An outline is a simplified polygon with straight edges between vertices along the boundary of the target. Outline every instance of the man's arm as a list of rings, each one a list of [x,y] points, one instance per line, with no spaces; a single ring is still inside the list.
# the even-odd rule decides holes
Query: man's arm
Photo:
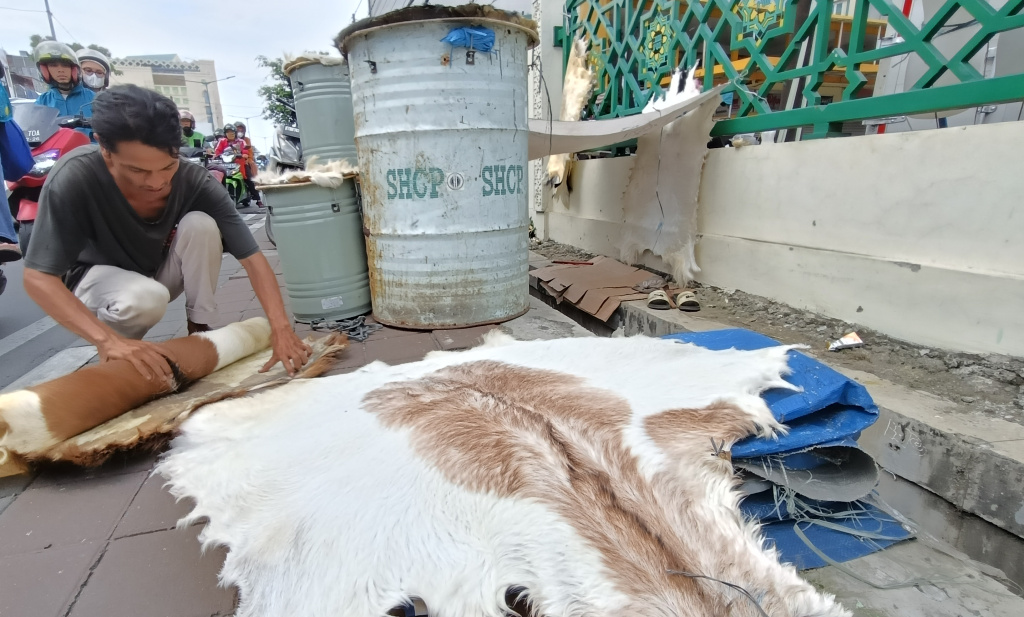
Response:
[[[123,338],[101,321],[67,288],[59,277],[26,267],[23,275],[26,292],[45,312],[64,327],[95,345],[102,361],[121,359],[129,360],[140,373],[150,379],[160,378],[171,379],[172,373],[164,354],[170,354],[167,350],[158,351],[158,347],[151,343]]]
[[[264,373],[280,361],[290,376],[294,374],[307,362],[313,350],[296,335],[286,312],[276,277],[262,252],[257,252],[249,257],[240,260],[248,275],[258,299],[266,314],[272,330],[271,337],[273,354],[269,361],[259,371]]]

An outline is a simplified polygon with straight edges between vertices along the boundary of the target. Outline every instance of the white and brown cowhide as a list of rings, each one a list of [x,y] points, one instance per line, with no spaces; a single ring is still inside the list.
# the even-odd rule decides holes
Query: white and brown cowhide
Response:
[[[195,498],[197,506],[183,524],[208,516],[202,542],[230,548],[221,579],[240,588],[239,617],[378,616],[411,597],[420,597],[437,617],[497,617],[507,609],[506,590],[524,587],[538,616],[757,616],[758,608],[739,592],[716,581],[673,574],[678,571],[715,578],[746,588],[771,617],[846,616],[850,613],[808,584],[764,546],[755,525],[741,518],[731,465],[715,451],[751,434],[771,435],[782,430],[758,394],[767,388],[787,386],[786,347],[749,351],[710,351],[673,341],[646,338],[604,339],[595,338],[524,342],[492,335],[483,346],[466,352],[429,354],[422,362],[392,367],[376,362],[352,374],[298,382],[243,400],[215,403],[189,419],[158,468],[169,480],[174,494]]]

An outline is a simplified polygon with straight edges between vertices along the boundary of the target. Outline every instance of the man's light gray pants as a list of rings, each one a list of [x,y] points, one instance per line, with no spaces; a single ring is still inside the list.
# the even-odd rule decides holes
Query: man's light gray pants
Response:
[[[92,266],[73,292],[99,319],[124,337],[141,340],[149,330],[163,318],[169,303],[184,292],[186,300],[186,312],[188,320],[199,324],[210,324],[217,315],[215,295],[222,258],[223,249],[220,232],[213,218],[203,212],[190,212],[180,220],[167,258],[153,278],[111,266]]]

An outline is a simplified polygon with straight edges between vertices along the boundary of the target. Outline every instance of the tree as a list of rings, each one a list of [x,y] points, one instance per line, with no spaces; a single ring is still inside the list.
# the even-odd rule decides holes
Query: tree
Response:
[[[284,61],[280,58],[271,59],[260,54],[256,59],[259,66],[270,69],[270,84],[261,86],[257,92],[265,101],[263,117],[278,125],[287,126],[296,126],[296,118],[293,111],[294,105],[294,97],[290,82],[283,70]]]
[[[98,51],[106,56],[112,61],[113,56],[109,49],[103,46],[97,45],[91,45],[85,46],[76,42],[68,44],[74,52],[78,52],[87,47]],[[52,37],[35,34],[30,36],[30,44],[33,51],[39,43],[45,40],[54,40]],[[112,65],[111,70],[114,75],[122,75],[122,72]]]

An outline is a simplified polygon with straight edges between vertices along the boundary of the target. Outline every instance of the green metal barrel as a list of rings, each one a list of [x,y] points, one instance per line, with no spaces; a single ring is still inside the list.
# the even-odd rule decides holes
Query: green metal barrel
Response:
[[[333,160],[347,160],[355,164],[357,156],[354,141],[354,125],[348,67],[337,59],[331,59],[332,64],[324,64],[324,57],[302,58],[284,67],[292,86],[297,120],[302,146],[303,161],[307,163],[315,156],[321,164]]]
[[[296,321],[307,323],[318,319],[335,320],[366,314],[372,310],[362,221],[353,181],[348,178],[340,188],[333,189],[310,183],[261,186],[268,207],[290,306]]]

